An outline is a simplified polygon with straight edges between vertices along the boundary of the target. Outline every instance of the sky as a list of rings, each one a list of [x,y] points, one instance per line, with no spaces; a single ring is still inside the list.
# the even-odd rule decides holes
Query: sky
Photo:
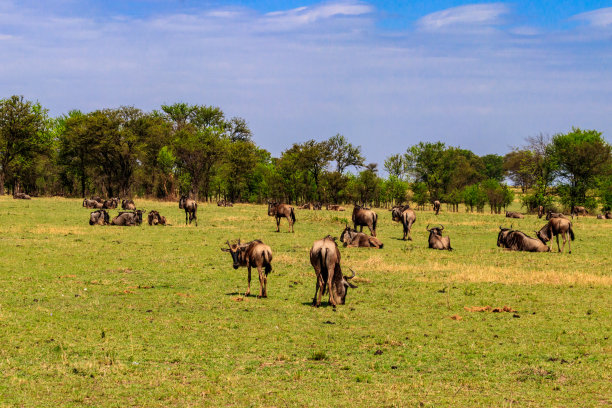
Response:
[[[239,116],[248,121],[256,143],[276,156],[296,142],[326,139],[338,133],[362,148],[368,162],[379,162],[421,141],[439,141],[469,149],[480,155],[492,153],[504,154],[531,135],[565,133],[576,127],[601,131],[609,142],[612,136],[612,1],[554,1],[472,2],[447,0],[413,1],[309,1],[89,0],[0,0],[0,99],[15,94],[40,102],[54,117],[75,109],[86,111],[129,104],[148,111],[176,102],[220,106],[228,117]]]

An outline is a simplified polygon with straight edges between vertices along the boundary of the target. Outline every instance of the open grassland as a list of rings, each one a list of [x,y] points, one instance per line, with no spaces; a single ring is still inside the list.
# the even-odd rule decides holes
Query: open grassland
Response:
[[[378,237],[385,243],[384,250],[341,248],[343,265],[355,269],[358,288],[349,290],[346,306],[332,307],[311,308],[315,277],[307,255],[312,242],[329,233],[338,236],[351,213],[297,210],[296,234],[289,234],[285,219],[278,234],[264,206],[240,205],[230,208],[199,204],[199,226],[184,226],[184,214],[177,204],[135,200],[138,207],[160,211],[172,225],[165,227],[89,227],[89,212],[78,200],[43,198],[24,201],[0,197],[0,406],[232,406],[299,407],[511,406],[572,407],[611,406],[612,397],[612,220],[574,219],[573,253],[510,253],[495,247],[500,223],[531,234],[546,222],[532,215],[511,222],[500,215],[458,213],[418,211],[412,242],[401,241],[401,225],[391,222],[390,211],[379,209]],[[246,269],[232,270],[230,256],[219,249],[228,238],[261,239],[274,250],[273,271],[269,278],[267,299],[245,298]],[[450,237],[454,252],[427,250],[426,223],[443,222]],[[513,312],[466,311],[466,306],[512,307]],[[252,293],[259,290],[255,272]]]

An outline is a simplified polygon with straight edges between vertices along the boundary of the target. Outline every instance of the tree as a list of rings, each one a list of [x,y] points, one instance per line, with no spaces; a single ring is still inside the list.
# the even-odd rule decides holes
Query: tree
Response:
[[[484,173],[487,179],[491,179],[495,180],[499,182],[503,181],[505,176],[504,165],[504,157],[496,154],[491,154],[480,157],[484,164]]]
[[[49,121],[47,119],[47,111],[39,104],[24,100],[23,96],[15,96],[0,101],[0,195],[4,195],[7,178],[11,173],[18,176],[18,169],[11,168],[17,166],[23,167],[37,153],[42,152],[49,147],[51,141],[48,132]]]
[[[403,156],[399,154],[395,154],[387,158],[384,163],[384,168],[390,176],[393,176],[400,180],[404,180],[404,178],[408,171],[407,166],[406,160]]]
[[[352,166],[359,168],[364,166],[365,159],[361,154],[361,146],[356,147],[349,143],[344,136],[340,134],[337,134],[328,140],[328,144],[332,160],[336,162],[336,171],[342,175],[348,167]]]
[[[514,184],[516,186],[520,187],[523,193],[535,183],[535,176],[531,167],[531,163],[534,156],[530,150],[523,149],[523,150],[516,149],[504,155],[504,169],[510,179]]]

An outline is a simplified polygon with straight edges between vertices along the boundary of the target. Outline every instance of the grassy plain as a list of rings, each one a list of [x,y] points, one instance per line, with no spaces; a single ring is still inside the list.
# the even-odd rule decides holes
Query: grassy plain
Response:
[[[89,227],[89,211],[77,200],[38,197],[28,202],[0,196],[0,406],[77,406],[116,407],[134,406],[339,407],[473,406],[566,407],[611,406],[612,394],[612,221],[583,218],[574,221],[573,253],[509,253],[496,247],[497,226],[511,224],[501,215],[455,213],[418,211],[412,242],[401,241],[401,226],[391,221],[389,211],[379,208],[379,238],[386,244],[383,250],[341,248],[343,265],[355,268],[357,289],[349,290],[347,304],[334,311],[331,307],[311,308],[315,279],[307,254],[312,242],[329,233],[339,235],[350,213],[297,210],[296,234],[289,234],[284,219],[278,234],[264,206],[240,205],[230,208],[200,204],[199,227],[184,225],[184,214],[176,204],[137,200],[137,206],[162,212],[172,225],[165,227]],[[225,240],[239,237],[245,240],[260,238],[272,247],[274,258],[267,299],[245,298],[246,269],[232,270],[230,256],[219,251]],[[425,224],[443,222],[450,237],[454,252],[427,250]],[[513,222],[515,228],[529,233],[545,223],[533,215]],[[515,312],[471,312],[464,307],[509,305]],[[255,274],[252,293],[259,291]]]

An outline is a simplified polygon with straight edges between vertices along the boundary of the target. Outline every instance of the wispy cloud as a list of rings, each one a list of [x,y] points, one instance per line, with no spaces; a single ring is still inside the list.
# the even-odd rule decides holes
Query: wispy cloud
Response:
[[[502,3],[492,3],[488,4],[477,4],[454,7],[429,14],[421,18],[417,23],[417,27],[428,31],[460,26],[488,26],[497,25],[503,22],[503,17],[510,12],[508,6]]]
[[[583,13],[577,15],[572,18],[574,20],[584,21],[592,26],[597,27],[612,27],[612,6],[607,8],[603,8]]]
[[[300,28],[306,25],[333,18],[344,17],[353,17],[366,15],[374,11],[373,7],[362,2],[354,1],[344,1],[340,2],[334,2],[317,4],[313,6],[305,7],[301,7],[285,11],[278,11],[267,13],[263,19],[271,28],[287,29]]]

